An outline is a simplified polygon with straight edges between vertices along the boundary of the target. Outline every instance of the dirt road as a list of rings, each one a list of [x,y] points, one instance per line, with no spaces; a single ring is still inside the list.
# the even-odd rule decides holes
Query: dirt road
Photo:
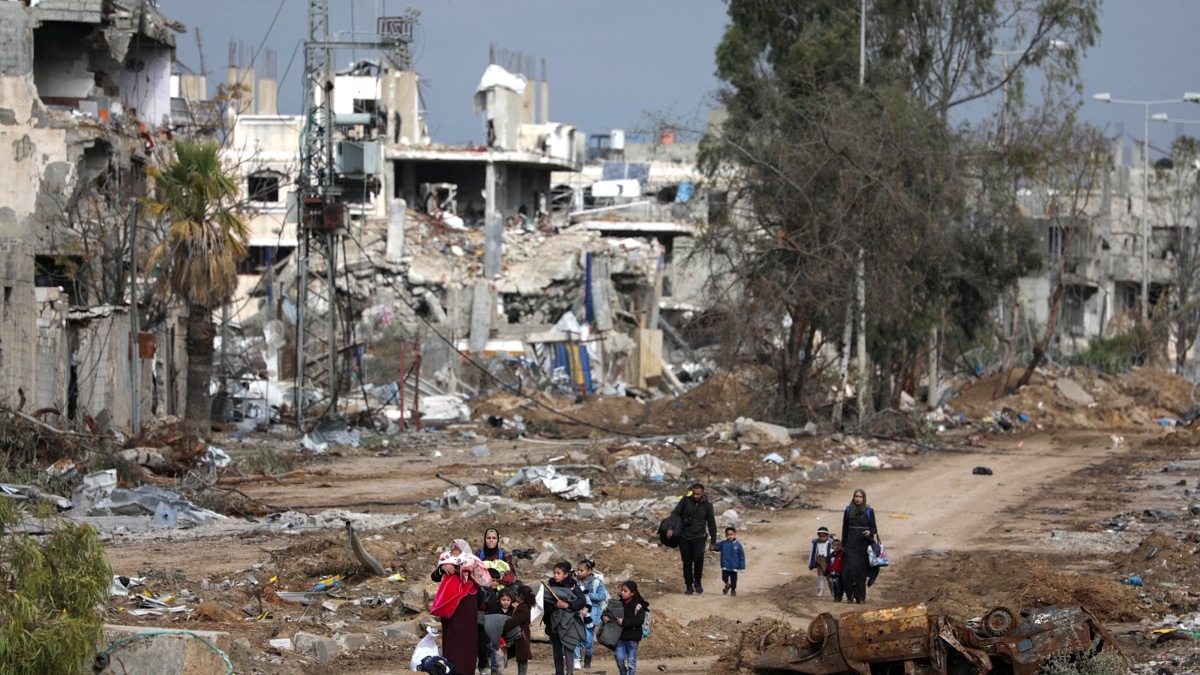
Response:
[[[711,553],[706,564],[706,592],[703,596],[665,595],[657,602],[684,622],[690,617],[720,615],[745,621],[761,616],[795,619],[803,625],[821,611],[849,611],[826,597],[817,599],[815,573],[807,570],[807,558],[816,529],[823,525],[840,537],[842,513],[854,489],[863,488],[876,514],[878,526],[892,563],[868,594],[868,607],[911,601],[894,593],[895,580],[904,577],[910,554],[925,549],[961,552],[975,550],[1037,551],[1056,524],[1052,516],[1014,515],[1031,497],[1052,492],[1054,484],[1086,466],[1100,463],[1118,451],[1106,435],[1086,434],[1059,438],[1050,435],[1019,440],[994,438],[985,449],[944,451],[922,454],[906,469],[855,472],[813,491],[812,500],[820,509],[776,512],[765,523],[751,523],[739,534],[747,552],[748,570],[739,580],[739,594],[735,599],[720,594],[718,557]],[[779,587],[797,579],[801,580],[796,600],[779,607]],[[971,474],[976,466],[991,468],[993,476]],[[663,573],[681,575],[676,568]]]
[[[517,514],[496,513],[479,519],[439,518],[415,503],[449,487],[437,474],[466,482],[564,452],[562,448],[493,443],[491,457],[465,462],[463,448],[445,447],[438,457],[428,450],[383,456],[366,451],[328,459],[331,473],[299,485],[251,485],[245,491],[272,504],[308,511],[332,507],[379,513],[419,513],[411,527],[389,528],[367,538],[378,555],[393,551],[402,565],[455,536],[478,537],[486,526],[498,525],[511,540],[510,549],[555,540],[575,555],[593,555],[610,577],[610,594],[615,594],[621,567],[631,568],[658,615],[669,619],[644,648],[641,669],[663,666],[671,672],[704,672],[714,663],[737,624],[765,616],[804,626],[816,613],[849,611],[851,607],[815,596],[815,577],[806,567],[810,542],[819,525],[840,533],[842,512],[854,488],[866,490],[893,562],[868,594],[867,608],[908,603],[950,593],[940,572],[912,554],[925,549],[953,552],[952,561],[990,557],[987,578],[955,579],[966,586],[963,611],[980,611],[989,590],[1009,588],[1028,562],[1012,556],[1044,550],[1050,530],[1062,527],[1062,511],[1090,518],[1086,494],[1062,495],[1061,487],[1129,447],[1116,448],[1107,434],[989,436],[986,448],[960,448],[907,455],[895,468],[852,472],[806,486],[805,500],[817,508],[777,510],[751,509],[744,513],[740,537],[747,550],[748,570],[741,578],[738,597],[722,596],[718,560],[711,553],[706,566],[706,594],[683,596],[677,551],[626,544],[598,547],[597,541],[613,535],[645,538],[643,526],[617,525],[548,519],[530,523]],[[124,573],[149,569],[182,570],[182,587],[195,589],[198,579],[235,580],[252,565],[289,582],[288,591],[308,584],[311,577],[344,570],[346,550],[337,532],[215,537],[194,530],[201,538],[111,544],[108,550],[114,568]],[[196,627],[226,630],[250,640],[251,648],[234,650],[239,671],[280,673],[321,672],[405,673],[409,643],[378,640],[369,650],[318,668],[293,654],[270,655],[267,638],[296,631],[297,606],[277,606],[274,622],[259,624],[227,619],[218,625]],[[350,630],[374,633],[397,617],[362,622],[361,615],[339,610],[303,626],[303,630]],[[609,481],[596,500],[654,496],[653,487],[635,487]],[[367,580],[345,590],[360,597],[397,591],[396,587]],[[593,675],[613,669],[608,651],[599,649]],[[551,673],[549,660],[540,658],[536,648],[530,675]],[[410,564],[405,571],[415,581],[428,574],[423,566]],[[227,601],[234,609],[246,601],[232,588]],[[972,475],[977,465],[992,469],[992,475]],[[532,580],[545,571],[529,568],[524,571]]]

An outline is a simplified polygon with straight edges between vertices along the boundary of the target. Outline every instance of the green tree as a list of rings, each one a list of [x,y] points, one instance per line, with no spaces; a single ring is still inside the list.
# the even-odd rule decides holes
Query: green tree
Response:
[[[213,371],[215,328],[212,311],[230,300],[237,285],[237,264],[246,254],[247,227],[239,212],[237,199],[239,191],[236,181],[222,165],[217,142],[177,141],[174,145],[175,157],[164,170],[153,168],[146,169],[154,183],[154,195],[143,202],[151,214],[163,220],[165,225],[161,239],[149,252],[147,268],[158,276],[160,292],[174,296],[187,306],[186,348],[188,361],[186,420],[204,434],[210,430],[211,410],[210,389]]]
[[[107,600],[112,574],[96,533],[90,526],[54,519],[53,514],[42,512],[37,519],[14,500],[0,498],[0,661],[0,673],[7,675],[82,672],[102,640],[103,614],[98,608]],[[23,526],[30,523],[49,531],[36,537],[28,533]]]
[[[874,0],[868,4],[865,83],[859,86],[860,4],[834,0],[728,0],[730,23],[715,55],[728,119],[702,143],[702,163],[713,180],[728,180],[735,219],[710,225],[704,244],[733,260],[741,313],[730,334],[743,355],[778,364],[781,397],[794,402],[808,383],[821,336],[844,335],[859,255],[865,267],[868,332],[880,382],[890,382],[898,369],[909,368],[929,346],[929,329],[956,325],[976,327],[991,308],[980,300],[997,297],[997,281],[971,272],[966,253],[976,240],[986,243],[999,215],[982,207],[983,165],[1021,153],[989,153],[969,124],[951,121],[953,108],[1004,91],[1009,107],[1020,106],[1024,73],[1035,66],[1042,74],[1043,94],[1078,97],[1077,60],[1095,40],[1097,2],[1049,0]],[[1014,283],[1029,251],[1010,248],[984,257],[1004,272],[999,283]],[[992,242],[1027,242],[1029,238],[1000,236]],[[969,310],[973,316],[951,316]]]

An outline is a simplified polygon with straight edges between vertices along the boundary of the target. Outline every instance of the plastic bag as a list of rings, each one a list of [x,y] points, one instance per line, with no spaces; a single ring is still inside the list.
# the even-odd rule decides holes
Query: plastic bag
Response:
[[[873,567],[885,567],[890,564],[887,553],[881,542],[876,541],[871,543],[868,549],[869,566]]]
[[[439,652],[436,637],[436,633],[431,629],[427,629],[427,634],[418,642],[416,646],[410,662],[410,668],[414,671],[420,671],[422,662],[427,656],[438,656]]]

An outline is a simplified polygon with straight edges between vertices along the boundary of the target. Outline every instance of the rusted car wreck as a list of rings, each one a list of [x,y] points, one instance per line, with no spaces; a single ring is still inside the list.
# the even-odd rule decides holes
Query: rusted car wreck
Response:
[[[1018,615],[1005,608],[993,609],[976,622],[966,622],[946,615],[930,614],[925,604],[846,613],[837,618],[826,612],[815,618],[805,634],[792,636],[787,643],[771,646],[753,663],[758,672],[789,671],[815,675],[849,674],[964,675],[991,673],[1010,675],[1035,675],[1050,658],[1082,659],[1105,653],[1125,659],[1111,634],[1083,608],[1077,605],[1054,606],[1025,610]]]

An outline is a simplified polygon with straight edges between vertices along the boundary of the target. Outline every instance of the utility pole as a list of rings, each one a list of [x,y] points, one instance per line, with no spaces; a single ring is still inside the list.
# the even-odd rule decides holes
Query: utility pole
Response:
[[[341,307],[336,288],[337,251],[346,223],[346,207],[337,178],[334,159],[336,115],[333,106],[335,79],[333,67],[335,51],[361,49],[390,51],[395,62],[403,68],[411,67],[410,44],[419,11],[409,7],[404,17],[378,17],[376,40],[334,39],[329,22],[329,0],[308,0],[308,38],[305,44],[304,113],[306,122],[302,132],[301,168],[298,182],[299,230],[296,323],[296,383],[294,399],[297,426],[304,427],[303,391],[306,385],[319,379],[322,370],[326,370],[329,402],[324,414],[331,415],[335,412],[341,377],[338,360],[337,329]],[[324,329],[311,323],[309,303],[314,296],[326,310]]]
[[[130,225],[130,332],[131,380],[132,406],[131,415],[132,431],[135,436],[140,436],[141,430],[140,405],[140,362],[141,358],[139,340],[140,326],[138,310],[138,292],[137,249],[136,244],[138,203],[136,197],[131,202]]]

